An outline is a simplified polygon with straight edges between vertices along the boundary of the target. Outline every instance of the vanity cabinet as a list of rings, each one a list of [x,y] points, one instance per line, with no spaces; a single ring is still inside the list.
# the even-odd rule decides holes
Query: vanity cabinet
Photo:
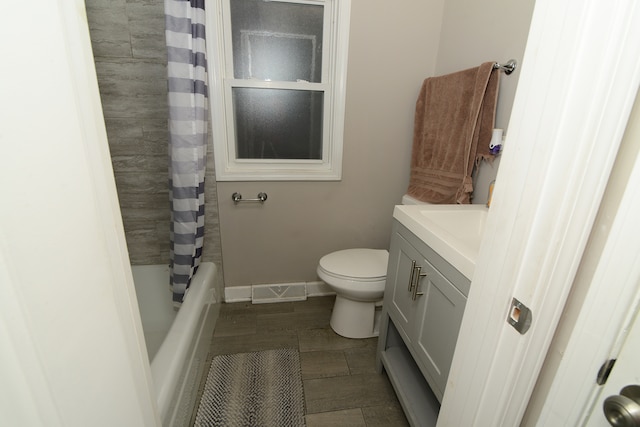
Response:
[[[435,417],[444,392],[471,281],[452,266],[437,253],[396,220],[394,220],[391,242],[378,348],[378,369],[385,368],[392,382],[409,420],[415,425],[430,425],[423,420],[430,414],[420,411],[435,412]],[[432,408],[424,407],[430,398]]]

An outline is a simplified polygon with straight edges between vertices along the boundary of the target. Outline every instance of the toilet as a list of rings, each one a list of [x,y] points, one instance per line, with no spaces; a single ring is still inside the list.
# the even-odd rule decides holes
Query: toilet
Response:
[[[358,248],[341,250],[327,254],[320,259],[317,269],[318,276],[336,293],[336,297],[330,322],[330,326],[337,334],[349,338],[368,338],[378,336],[380,312],[386,281],[388,258],[388,251],[384,249],[370,249]],[[405,194],[402,199],[402,203],[406,205],[423,203]]]
[[[330,322],[331,328],[339,335],[349,338],[366,338],[378,336],[376,317],[376,304],[382,300],[385,288],[388,258],[388,251],[383,249],[347,249],[334,252],[324,256],[320,259],[317,270],[318,276],[336,293],[336,297]]]

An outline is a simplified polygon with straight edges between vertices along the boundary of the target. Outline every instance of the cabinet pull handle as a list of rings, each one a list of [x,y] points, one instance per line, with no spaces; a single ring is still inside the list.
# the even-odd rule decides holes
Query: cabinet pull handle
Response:
[[[416,300],[418,296],[422,296],[424,292],[418,292],[419,279],[422,277],[426,277],[428,275],[425,273],[421,273],[422,266],[418,266],[414,268],[417,270],[417,274],[414,274],[415,282],[413,288],[412,296],[412,300]]]
[[[414,282],[414,277],[416,265],[416,261],[412,259],[411,272],[409,281],[408,292],[412,292],[412,290]]]

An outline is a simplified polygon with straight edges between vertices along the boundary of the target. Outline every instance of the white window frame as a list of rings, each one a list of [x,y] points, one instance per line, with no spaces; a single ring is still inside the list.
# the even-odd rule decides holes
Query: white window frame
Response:
[[[231,42],[225,34],[225,30],[230,27],[229,0],[216,0],[207,3],[207,50],[209,69],[209,94],[216,176],[217,181],[328,181],[341,180],[347,68],[350,13],[351,0],[277,0],[283,2],[324,5],[324,21],[322,79],[320,83],[304,82],[274,82],[259,80],[235,80],[233,74],[233,59]],[[276,89],[320,90],[324,92],[323,139],[322,160],[258,159],[236,159],[234,114],[232,107],[232,88],[237,86]]]

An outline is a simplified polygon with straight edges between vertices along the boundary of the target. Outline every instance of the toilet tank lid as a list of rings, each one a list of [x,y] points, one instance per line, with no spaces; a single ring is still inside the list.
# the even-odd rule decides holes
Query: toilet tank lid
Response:
[[[328,272],[344,276],[358,278],[372,278],[385,277],[387,272],[388,254],[388,250],[368,249],[348,249],[338,251],[328,254],[321,258],[319,264],[321,268]]]
[[[430,203],[419,200],[405,193],[402,197],[402,204],[405,205],[426,205],[430,204]]]

